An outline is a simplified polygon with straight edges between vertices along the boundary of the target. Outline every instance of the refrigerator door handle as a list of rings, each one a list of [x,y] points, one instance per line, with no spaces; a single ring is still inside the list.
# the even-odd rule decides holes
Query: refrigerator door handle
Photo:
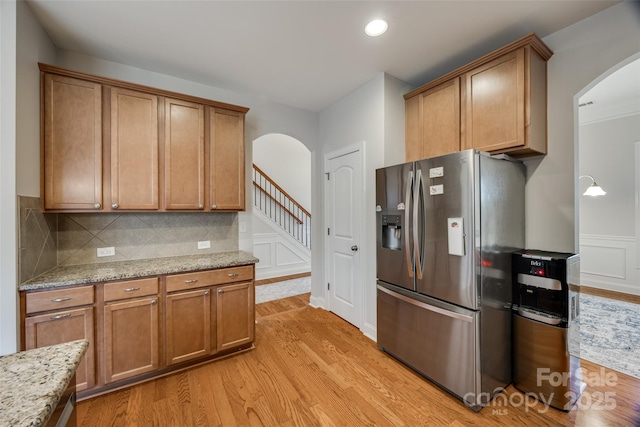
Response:
[[[407,179],[405,197],[405,211],[404,238],[405,242],[406,264],[408,271],[409,277],[413,277],[413,265],[411,253],[410,249],[409,236],[409,228],[410,220],[409,216],[411,203],[411,192],[413,185],[413,171],[409,171]]]
[[[422,186],[422,170],[417,168],[414,188],[413,207],[413,222],[414,256],[416,268],[416,276],[418,280],[421,280],[423,276],[423,266],[422,257],[420,253],[421,245],[419,239],[419,234],[418,230],[419,222],[421,220],[424,226],[424,219],[418,217],[420,203],[419,202],[420,193]]]
[[[443,308],[438,307],[413,299],[379,285],[377,285],[377,289],[388,294],[393,297],[418,307],[434,312],[442,315],[460,320],[469,323],[473,322],[473,317],[459,313],[447,310]]]

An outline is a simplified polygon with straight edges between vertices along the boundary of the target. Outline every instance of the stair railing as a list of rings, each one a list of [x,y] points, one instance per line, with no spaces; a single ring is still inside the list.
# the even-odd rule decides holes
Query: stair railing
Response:
[[[294,199],[272,179],[267,175],[257,166],[253,163],[254,206],[262,212],[283,229],[290,235],[309,250],[311,249],[311,214]]]

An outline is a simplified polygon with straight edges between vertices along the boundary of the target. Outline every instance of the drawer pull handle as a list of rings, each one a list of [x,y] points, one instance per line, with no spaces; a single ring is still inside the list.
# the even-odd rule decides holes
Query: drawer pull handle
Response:
[[[140,288],[138,287],[135,287],[131,288],[125,288],[124,291],[127,292],[131,292],[140,290]]]
[[[65,314],[53,316],[50,317],[51,320],[57,320],[69,317],[71,316],[71,313],[67,313]]]
[[[189,280],[185,280],[185,284],[190,284],[198,282],[198,279],[193,279]]]
[[[69,301],[73,298],[69,297],[65,297],[61,298],[56,298],[51,300],[51,302],[64,302]]]
[[[230,273],[229,272],[228,277],[235,277],[239,276],[239,273]]]

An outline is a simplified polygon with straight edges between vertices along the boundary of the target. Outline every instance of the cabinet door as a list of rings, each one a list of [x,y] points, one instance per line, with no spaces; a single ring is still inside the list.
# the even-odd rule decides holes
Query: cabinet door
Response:
[[[422,125],[422,134],[421,139],[423,150],[423,158],[428,158],[460,151],[460,78],[454,78],[419,95],[420,99],[420,117]]]
[[[405,101],[405,158],[407,162],[423,159],[422,134],[422,127],[420,111],[420,103],[421,97],[418,95],[410,98]]]
[[[245,282],[236,284],[221,286],[217,288],[216,310],[217,322],[217,350],[218,352],[254,342],[255,333],[255,313],[254,282]]]
[[[158,306],[156,297],[147,298],[109,304],[104,307],[104,338],[105,360],[105,383],[116,381],[158,369],[159,352],[158,337]]]
[[[94,332],[94,326],[93,307],[88,307],[74,310],[62,311],[31,317],[25,318],[25,346],[26,350],[58,344],[81,339],[86,339],[89,343],[88,348],[76,371],[76,391],[82,390],[93,387],[95,383]]]
[[[425,91],[406,100],[405,105],[405,119],[406,157],[407,161],[413,161],[428,158],[460,151],[461,130],[460,125],[460,79],[457,77]]]
[[[521,147],[525,145],[525,92],[524,47],[487,63],[465,74],[465,99],[463,103],[465,107],[465,142],[466,148],[474,148],[484,151],[493,151],[516,147]]]
[[[211,298],[209,289],[200,289],[200,290],[184,292],[167,295],[166,300],[166,325],[167,365],[178,363],[211,354]]]
[[[232,111],[210,108],[209,113],[210,174],[209,183],[211,209],[244,210],[245,206],[244,123],[244,114]]]
[[[139,92],[113,87],[111,91],[111,197],[112,209],[144,209],[149,210],[158,209],[158,102],[156,96]]]
[[[45,209],[95,210],[102,208],[102,85],[77,79],[44,73],[43,96],[44,100],[43,117],[44,138],[42,147],[43,169],[42,173],[44,204]]]
[[[204,186],[205,182],[204,169],[205,160],[204,145],[204,105],[170,99],[165,99],[164,153],[165,159],[164,177],[166,209],[180,209],[185,210],[204,209]]]

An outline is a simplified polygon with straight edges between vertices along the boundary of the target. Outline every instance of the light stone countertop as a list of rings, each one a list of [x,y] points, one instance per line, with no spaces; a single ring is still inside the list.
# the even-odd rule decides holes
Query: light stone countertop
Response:
[[[126,280],[158,275],[170,274],[254,264],[260,261],[251,254],[243,251],[228,252],[199,255],[194,255],[138,260],[68,266],[60,266],[42,274],[18,286],[19,291],[46,289],[65,286],[87,284],[118,280]]]
[[[0,416],[0,426],[42,426],[48,421],[67,387],[88,347],[88,343],[85,339],[67,343],[20,352],[0,357]]]

